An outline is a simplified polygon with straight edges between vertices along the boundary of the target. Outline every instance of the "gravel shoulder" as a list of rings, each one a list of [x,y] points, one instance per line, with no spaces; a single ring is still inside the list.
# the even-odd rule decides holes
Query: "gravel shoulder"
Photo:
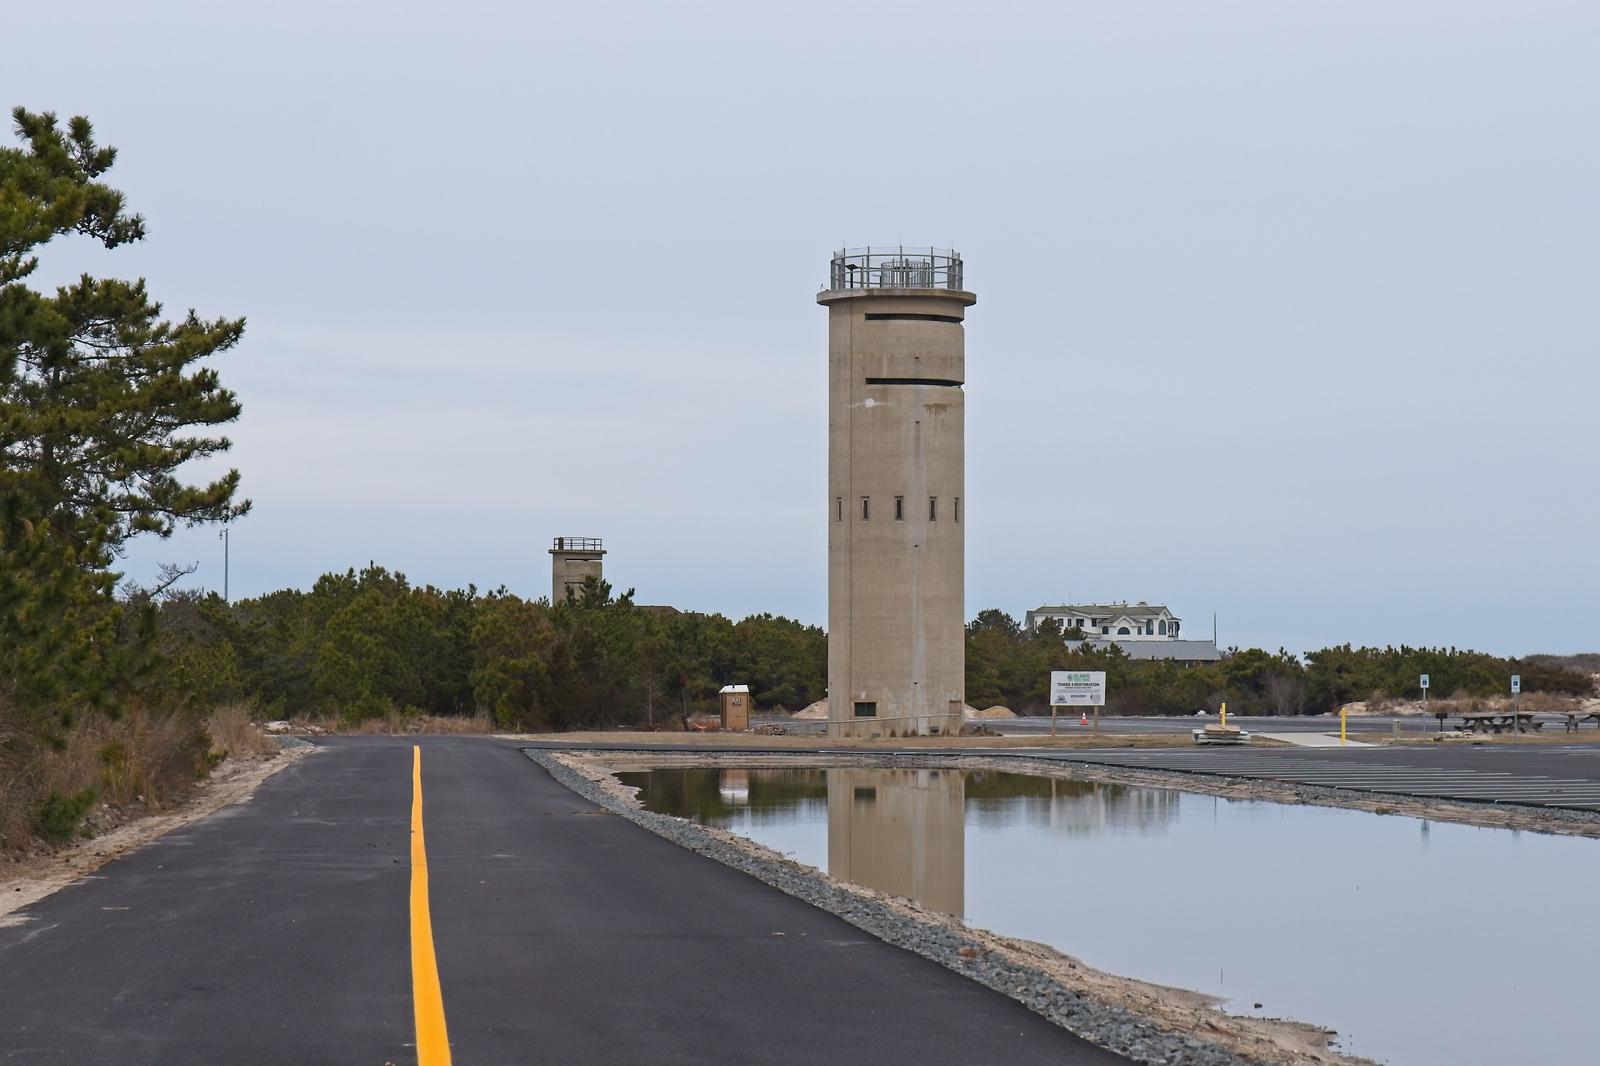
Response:
[[[878,938],[928,958],[1012,998],[1077,1035],[1138,1061],[1176,1066],[1305,1066],[1309,1064],[1371,1065],[1368,1060],[1343,1055],[1329,1047],[1335,1032],[1299,1021],[1235,1016],[1217,1009],[1214,1000],[1196,992],[1150,984],[1099,971],[1044,944],[999,936],[903,899],[845,883],[728,831],[641,809],[634,789],[619,783],[616,771],[672,766],[793,766],[792,755],[527,750],[525,754],[570,788],[604,808],[689,849],[733,867],[833,913]],[[910,757],[806,755],[806,766],[987,766],[1036,774],[1047,768],[1064,776],[1098,779],[1076,767],[1043,767],[1035,760]]]
[[[1194,742],[1188,732],[1102,733],[1083,732],[1075,725],[1054,738],[1046,734],[954,737],[916,736],[893,738],[833,738],[813,733],[775,734],[733,731],[713,731],[702,733],[627,731],[600,731],[530,734],[494,734],[495,739],[537,743],[605,745],[638,744],[654,747],[795,749],[868,748],[897,752],[922,748],[1004,749],[1193,748]],[[1285,747],[1280,741],[1257,741],[1256,747]]]
[[[229,756],[204,780],[197,783],[195,792],[173,809],[130,821],[90,839],[79,842],[49,855],[0,863],[0,924],[9,924],[6,916],[55,892],[94,871],[114,859],[234,803],[246,802],[263,781],[317,748],[301,744],[270,755]]]

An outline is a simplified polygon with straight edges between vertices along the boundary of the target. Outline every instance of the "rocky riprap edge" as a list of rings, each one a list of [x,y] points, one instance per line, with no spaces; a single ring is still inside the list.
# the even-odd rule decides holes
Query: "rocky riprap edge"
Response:
[[[524,754],[572,791],[595,804],[681,846],[736,869],[837,916],[881,940],[923,956],[1015,1000],[1079,1037],[1140,1062],[1162,1066],[1263,1066],[1222,1047],[1161,1029],[1123,1007],[1097,1002],[1037,970],[998,956],[986,944],[854,892],[803,865],[754,853],[717,837],[703,826],[678,817],[640,809],[611,794],[594,781],[540,750],[523,749]]]

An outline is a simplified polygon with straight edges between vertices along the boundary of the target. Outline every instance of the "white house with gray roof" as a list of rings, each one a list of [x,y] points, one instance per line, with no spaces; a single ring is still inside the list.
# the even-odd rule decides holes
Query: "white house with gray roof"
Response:
[[[1168,660],[1183,666],[1209,665],[1218,662],[1221,656],[1213,639],[1192,640],[1181,638],[1181,620],[1164,605],[1152,605],[1142,601],[1135,604],[1122,603],[1043,606],[1027,612],[1025,622],[1027,629],[1036,629],[1047,620],[1059,622],[1066,636],[1074,638],[1081,629],[1082,639],[1066,639],[1065,644],[1073,650],[1083,645],[1093,649],[1115,645],[1130,658],[1137,660]]]
[[[1088,639],[1110,637],[1119,643],[1154,640],[1178,640],[1182,621],[1164,605],[1152,605],[1141,601],[1131,605],[1127,603],[1044,606],[1027,612],[1025,624],[1028,629],[1035,629],[1046,620],[1055,620],[1066,631],[1081,628]]]

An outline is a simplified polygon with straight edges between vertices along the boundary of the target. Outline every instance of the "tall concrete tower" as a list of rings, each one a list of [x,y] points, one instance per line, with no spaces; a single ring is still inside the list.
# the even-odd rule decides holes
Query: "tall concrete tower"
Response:
[[[832,257],[828,288],[816,296],[829,315],[829,736],[898,735],[959,732],[964,702],[964,312],[977,298],[963,288],[963,265],[958,253],[939,249],[845,249]]]
[[[552,606],[565,602],[569,589],[581,589],[587,577],[602,578],[604,549],[600,538],[556,537],[550,550],[552,561]]]

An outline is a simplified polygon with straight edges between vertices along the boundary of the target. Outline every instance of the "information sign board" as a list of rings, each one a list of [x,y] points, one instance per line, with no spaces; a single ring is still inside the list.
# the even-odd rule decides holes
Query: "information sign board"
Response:
[[[1104,671],[1051,671],[1050,706],[1104,706],[1106,693],[1106,675]]]

